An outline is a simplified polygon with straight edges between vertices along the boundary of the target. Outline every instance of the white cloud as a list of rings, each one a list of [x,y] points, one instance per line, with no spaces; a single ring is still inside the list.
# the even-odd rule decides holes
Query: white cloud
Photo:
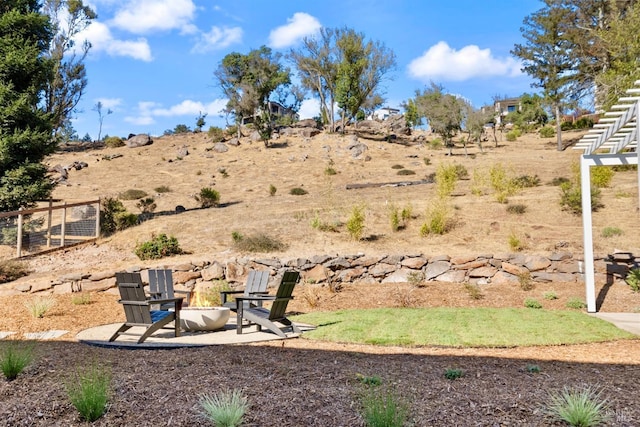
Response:
[[[182,116],[190,116],[194,120],[200,113],[205,113],[209,116],[217,116],[225,107],[227,103],[227,99],[217,99],[211,102],[206,103],[190,100],[185,100],[180,103],[167,108],[158,103],[146,101],[138,103],[138,113],[134,116],[129,116],[124,119],[126,122],[138,125],[148,125],[155,124],[158,117],[164,118]]]
[[[302,103],[298,112],[300,119],[304,119],[313,118],[320,115],[320,103],[318,99],[313,98],[311,99],[305,99]]]
[[[304,37],[312,35],[319,31],[321,27],[320,22],[314,17],[306,13],[298,12],[293,15],[292,18],[287,19],[287,24],[272,30],[269,36],[269,46],[276,48],[283,48],[291,46]]]
[[[125,3],[123,8],[117,11],[112,21],[113,25],[129,32],[137,34],[144,34],[159,30],[166,30],[179,29],[184,33],[190,34],[194,32],[195,28],[191,22],[194,19],[196,7],[192,0],[133,0]]]
[[[207,53],[217,49],[223,49],[235,43],[239,43],[242,41],[243,31],[241,27],[221,27],[213,26],[208,33],[202,33],[198,36],[198,40],[190,52],[195,53]]]
[[[138,60],[147,61],[152,61],[151,49],[146,39],[142,38],[135,40],[119,40],[114,38],[108,26],[100,22],[94,21],[83,31],[77,35],[76,40],[87,40],[92,43],[91,53],[104,52],[111,56],[121,56],[130,57]]]
[[[502,76],[513,77],[521,75],[521,63],[512,57],[500,58],[493,57],[490,49],[481,49],[475,45],[468,45],[459,50],[452,49],[445,41],[441,41],[431,47],[421,56],[413,60],[408,67],[409,73],[413,78],[455,81],[462,81],[478,77],[489,77]]]

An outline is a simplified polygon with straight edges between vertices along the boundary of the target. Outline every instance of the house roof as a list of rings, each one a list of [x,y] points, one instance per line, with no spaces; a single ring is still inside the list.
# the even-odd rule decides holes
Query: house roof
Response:
[[[637,151],[638,131],[637,117],[639,116],[638,106],[640,101],[640,80],[637,80],[632,88],[626,91],[627,96],[619,98],[618,104],[612,106],[610,111],[605,113],[599,121],[572,149],[584,150],[584,154],[594,154],[596,150],[607,150],[609,154],[620,153],[623,149],[635,148]]]

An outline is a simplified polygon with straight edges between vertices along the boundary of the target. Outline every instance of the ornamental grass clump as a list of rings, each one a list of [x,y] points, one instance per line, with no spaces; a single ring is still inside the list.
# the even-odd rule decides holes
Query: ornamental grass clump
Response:
[[[240,390],[232,390],[211,395],[205,394],[200,396],[199,403],[201,407],[201,415],[215,426],[224,427],[231,427],[240,426],[249,407],[247,397],[243,395]]]
[[[376,388],[368,391],[362,399],[362,415],[366,426],[373,427],[401,427],[407,425],[409,417],[409,407],[401,398],[391,391],[380,390]]]
[[[98,419],[106,412],[111,386],[111,374],[109,370],[101,365],[95,364],[87,368],[77,370],[75,375],[68,379],[66,386],[66,391],[69,398],[74,407],[78,410],[82,419],[88,422],[92,422]]]
[[[25,302],[25,306],[33,318],[43,318],[47,312],[48,312],[54,307],[56,302],[54,297],[50,295],[45,296],[39,296]]]
[[[18,344],[12,341],[8,341],[2,348],[2,351],[0,355],[0,368],[3,374],[8,381],[12,381],[30,364],[33,359],[33,344]]]
[[[607,413],[609,406],[607,401],[602,396],[601,391],[587,386],[576,388],[571,388],[565,387],[560,391],[551,393],[549,398],[548,411],[551,416],[558,420],[563,421],[571,426],[584,427],[598,426],[609,421],[609,417]]]

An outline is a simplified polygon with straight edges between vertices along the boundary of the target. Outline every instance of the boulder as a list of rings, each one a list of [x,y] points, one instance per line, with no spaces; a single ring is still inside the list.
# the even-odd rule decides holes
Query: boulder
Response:
[[[219,153],[224,153],[229,151],[229,150],[228,146],[224,143],[223,142],[219,142],[215,144],[214,143],[213,150],[214,152]]]
[[[129,137],[125,142],[125,143],[128,148],[135,148],[145,146],[153,143],[153,139],[147,134],[140,134]]]
[[[435,261],[437,262],[432,262],[428,264],[424,272],[425,276],[425,280],[431,280],[439,276],[444,273],[450,269],[450,263],[447,261]]]

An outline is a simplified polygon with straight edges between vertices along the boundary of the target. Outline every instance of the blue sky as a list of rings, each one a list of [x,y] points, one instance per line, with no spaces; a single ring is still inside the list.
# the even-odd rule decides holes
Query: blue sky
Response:
[[[397,66],[383,86],[387,106],[396,107],[433,81],[443,86],[448,92],[464,96],[477,107],[490,103],[495,95],[515,96],[532,91],[530,77],[521,73],[518,61],[509,54],[514,44],[522,42],[520,30],[524,17],[541,8],[543,4],[538,0],[416,0],[412,1],[366,0],[315,1],[257,0],[88,0],[99,16],[80,36],[93,44],[86,62],[89,84],[73,121],[74,127],[81,137],[87,133],[97,139],[99,125],[98,114],[93,108],[99,100],[112,113],[104,118],[102,134],[125,136],[131,133],[147,133],[157,136],[181,123],[193,128],[200,112],[207,112],[205,129],[212,125],[224,127],[225,122],[219,113],[226,103],[212,74],[224,56],[231,52],[246,53],[263,45],[283,54],[298,46],[303,37],[311,37],[322,27],[348,27],[365,34],[366,38],[382,42],[396,54]],[[300,110],[303,117],[317,115],[317,102],[309,98]]]

